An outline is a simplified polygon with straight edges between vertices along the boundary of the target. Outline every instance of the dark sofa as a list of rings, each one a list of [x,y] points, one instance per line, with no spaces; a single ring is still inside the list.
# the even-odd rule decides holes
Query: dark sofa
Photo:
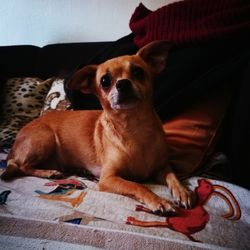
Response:
[[[200,209],[206,220],[198,213],[193,217],[189,216],[184,220],[180,217],[180,229],[171,228],[167,218],[162,218],[143,212],[144,208],[125,197],[119,197],[115,195],[95,192],[95,182],[78,177],[70,177],[69,182],[62,179],[60,183],[33,177],[25,177],[8,183],[1,181],[0,192],[2,201],[0,218],[1,222],[0,235],[1,244],[12,246],[19,238],[20,244],[28,238],[35,240],[37,245],[41,244],[38,239],[49,241],[53,240],[59,243],[72,243],[112,249],[123,248],[125,243],[128,248],[133,248],[136,244],[141,248],[148,245],[160,249],[199,249],[203,248],[216,249],[221,246],[243,249],[250,244],[248,235],[249,225],[249,191],[229,182],[249,187],[249,179],[247,174],[249,141],[249,120],[248,111],[250,107],[249,100],[249,57],[248,39],[240,41],[215,42],[175,47],[169,56],[166,71],[156,80],[154,101],[156,110],[170,134],[169,143],[176,143],[171,136],[176,129],[181,133],[187,129],[177,126],[179,121],[185,121],[187,117],[201,131],[210,136],[208,142],[209,149],[202,150],[202,159],[191,174],[197,177],[187,179],[191,188],[198,194],[200,203],[193,210]],[[14,77],[38,77],[45,79],[59,76],[67,79],[78,68],[90,63],[98,63],[115,56],[135,53],[137,49],[133,42],[133,34],[115,42],[103,42],[48,45],[42,48],[34,46],[0,46],[1,63],[0,83],[1,105],[4,99],[6,79]],[[91,109],[100,108],[96,98],[66,89],[67,94],[72,103],[74,109]],[[172,152],[175,158],[172,163],[181,164],[186,163],[186,159],[191,159],[189,152],[200,152],[199,144],[191,143],[192,150],[186,145],[179,147],[179,152]],[[231,203],[226,202],[225,197],[214,190],[216,188],[227,190]],[[198,226],[186,233],[182,227],[188,219],[187,230],[191,222]],[[168,194],[164,186],[154,186],[155,190],[162,194]],[[230,97],[225,109],[220,109],[226,96]],[[74,198],[69,197],[72,193],[78,196],[80,203],[74,204]],[[190,134],[189,139],[197,138],[196,134]],[[7,155],[8,151],[1,151],[0,156]],[[71,180],[79,186],[69,186]],[[201,188],[211,188],[211,194]],[[15,237],[10,244],[8,237]],[[68,223],[81,224],[72,227]],[[212,193],[219,195],[212,199]],[[138,225],[141,227],[134,227],[126,224]],[[208,195],[204,201],[202,195]],[[180,152],[183,156],[179,162]],[[204,121],[211,123],[209,127]],[[187,166],[194,168],[191,163]],[[211,178],[207,182],[204,178]]]
[[[236,39],[213,41],[208,42],[175,47],[170,54],[164,74],[156,80],[155,96],[154,97],[156,109],[162,121],[170,120],[180,114],[193,105],[199,106],[201,101],[207,95],[218,92],[220,86],[226,83],[227,89],[230,89],[232,97],[230,104],[223,116],[223,127],[220,131],[219,139],[216,142],[216,150],[224,153],[228,159],[226,169],[225,176],[229,177],[229,181],[248,187],[249,187],[249,180],[244,162],[249,163],[249,159],[247,156],[247,148],[249,148],[249,132],[248,128],[249,122],[247,111],[250,106],[247,95],[249,88],[247,84],[249,77],[249,48],[248,50],[249,39],[244,36]],[[24,45],[16,46],[4,46],[0,47],[1,62],[0,63],[0,88],[3,101],[4,89],[4,84],[7,78],[24,76],[35,77],[39,77],[43,79],[54,76],[60,75],[64,77],[69,77],[78,68],[87,64],[94,63],[99,63],[113,57],[125,54],[131,54],[136,53],[137,49],[133,42],[133,33],[115,42],[103,42],[60,44],[54,44],[45,46],[41,48],[34,46],[28,46]],[[101,108],[95,97],[86,95],[79,92],[66,89],[67,94],[72,103],[74,109],[97,109]]]
[[[68,70],[73,70],[77,65],[86,63],[100,50],[108,46],[112,42],[94,42],[92,43],[82,43],[60,44],[53,44],[45,46],[41,48],[36,46],[28,45],[6,46],[1,46],[0,49],[1,58],[3,59],[1,62],[1,77],[25,76],[29,75],[38,77],[45,78],[56,75],[59,71],[63,69]]]

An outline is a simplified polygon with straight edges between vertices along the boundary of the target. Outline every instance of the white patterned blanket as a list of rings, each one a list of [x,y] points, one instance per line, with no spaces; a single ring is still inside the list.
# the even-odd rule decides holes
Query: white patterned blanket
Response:
[[[66,179],[56,181],[31,177],[25,177],[9,182],[0,181],[0,234],[5,237],[18,237],[23,240],[28,239],[51,240],[73,244],[104,248],[114,249],[120,246],[123,249],[128,249],[135,244],[140,248],[152,249],[156,246],[160,249],[218,249],[222,248],[243,249],[249,249],[250,245],[250,192],[240,187],[224,182],[195,177],[188,180],[190,187],[197,193],[198,203],[193,209],[187,210],[179,208],[177,216],[169,217],[161,217],[153,214],[143,205],[130,198],[119,195],[96,191],[96,182],[78,177],[72,176]],[[153,191],[163,197],[171,199],[168,189],[164,186],[147,184]],[[1,247],[10,244],[10,238],[0,238]]]

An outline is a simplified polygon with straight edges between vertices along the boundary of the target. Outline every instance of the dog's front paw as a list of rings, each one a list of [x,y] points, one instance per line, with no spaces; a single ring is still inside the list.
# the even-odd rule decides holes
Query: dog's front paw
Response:
[[[47,178],[55,179],[59,179],[64,177],[64,174],[62,172],[55,170],[48,170],[47,173]]]
[[[171,189],[172,196],[174,197],[176,205],[184,207],[186,209],[190,209],[195,205],[196,199],[196,194],[192,191],[185,187],[181,185],[174,185],[176,186],[172,186]]]
[[[175,214],[176,212],[175,206],[169,201],[160,197],[157,197],[157,198],[151,201],[147,204],[149,208],[150,209],[151,209],[153,213],[162,216],[170,216]]]

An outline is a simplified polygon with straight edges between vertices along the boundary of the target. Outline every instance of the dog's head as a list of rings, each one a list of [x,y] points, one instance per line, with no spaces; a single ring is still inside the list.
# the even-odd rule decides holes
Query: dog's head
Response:
[[[152,85],[153,77],[161,72],[165,67],[167,55],[172,45],[165,41],[157,41],[149,44],[139,50],[136,55],[126,56],[121,56],[107,61],[99,65],[90,65],[78,70],[68,82],[68,87],[74,89],[78,89],[85,93],[93,93],[98,97],[104,109],[109,110],[130,110],[144,103],[148,103],[151,101],[152,93]]]

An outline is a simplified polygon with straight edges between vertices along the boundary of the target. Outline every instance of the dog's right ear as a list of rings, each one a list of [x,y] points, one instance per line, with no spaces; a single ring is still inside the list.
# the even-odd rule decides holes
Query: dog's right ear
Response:
[[[93,93],[94,91],[96,71],[97,71],[97,65],[88,65],[79,70],[68,80],[67,85],[68,88],[71,89],[79,90],[84,93]]]

